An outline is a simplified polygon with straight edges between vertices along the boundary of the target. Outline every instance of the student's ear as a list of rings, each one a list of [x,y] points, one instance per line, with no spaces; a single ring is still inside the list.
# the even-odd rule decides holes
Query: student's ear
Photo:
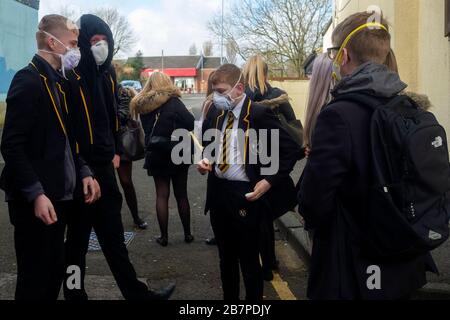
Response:
[[[350,63],[351,59],[347,48],[344,48],[342,54],[342,65],[346,65]]]

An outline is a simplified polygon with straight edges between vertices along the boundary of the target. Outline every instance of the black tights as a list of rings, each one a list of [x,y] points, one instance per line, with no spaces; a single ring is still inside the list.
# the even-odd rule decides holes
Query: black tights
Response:
[[[190,206],[187,194],[187,183],[188,171],[184,170],[179,172],[175,175],[170,177],[154,176],[157,197],[156,206],[157,215],[161,233],[161,237],[168,240],[168,221],[169,215],[168,204],[170,193],[170,182],[172,179],[172,182],[174,193],[177,203],[179,215],[183,226],[185,236],[191,235],[190,222]]]
[[[136,194],[134,186],[132,179],[132,169],[133,163],[130,161],[121,161],[120,166],[117,170],[120,182],[125,195],[126,202],[129,208],[133,218],[134,222],[139,222],[140,218],[138,212],[138,207]]]

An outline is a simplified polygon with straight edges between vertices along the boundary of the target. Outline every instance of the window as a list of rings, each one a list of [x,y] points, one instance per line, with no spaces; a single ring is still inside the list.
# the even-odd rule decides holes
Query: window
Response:
[[[450,38],[450,0],[445,0],[445,36]]]

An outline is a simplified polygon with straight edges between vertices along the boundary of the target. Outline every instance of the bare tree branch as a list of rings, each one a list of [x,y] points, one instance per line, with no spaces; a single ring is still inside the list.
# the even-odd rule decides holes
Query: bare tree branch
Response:
[[[224,16],[224,37],[226,43],[234,43],[235,50],[240,57],[244,59],[253,54],[259,54],[264,56],[271,66],[272,70],[277,70],[282,74],[292,74],[298,76],[303,75],[302,65],[309,55],[322,44],[322,32],[331,17],[332,7],[331,0],[261,0],[257,1],[247,0],[242,0],[231,6],[229,13]],[[221,21],[221,15],[217,14],[210,21],[208,25],[209,30],[216,39],[220,39],[222,30]]]
[[[117,9],[108,7],[94,9],[93,13],[99,17],[107,23],[110,27],[113,34],[114,42],[115,42],[114,55],[120,52],[125,53],[129,52],[133,47],[137,43],[138,39],[126,17],[120,14]]]

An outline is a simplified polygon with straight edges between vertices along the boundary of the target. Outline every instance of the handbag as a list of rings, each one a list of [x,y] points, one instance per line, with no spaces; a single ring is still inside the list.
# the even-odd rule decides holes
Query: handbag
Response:
[[[161,114],[161,112],[159,112],[156,116],[155,120],[150,136],[149,140],[149,144],[147,146],[147,151],[151,151],[158,150],[167,152],[171,152],[173,148],[177,142],[171,140],[171,137],[159,136],[155,136],[154,133],[157,124],[160,118]]]
[[[296,119],[291,121],[287,121],[286,117],[280,112],[278,110],[274,110],[279,119],[281,123],[283,128],[285,128],[289,135],[296,143],[298,145],[303,148],[303,127],[301,121]]]
[[[144,132],[140,121],[135,119],[128,119],[126,124],[119,134],[119,146],[123,152],[122,156],[122,160],[133,161],[137,161],[143,159],[145,156],[145,141]]]

